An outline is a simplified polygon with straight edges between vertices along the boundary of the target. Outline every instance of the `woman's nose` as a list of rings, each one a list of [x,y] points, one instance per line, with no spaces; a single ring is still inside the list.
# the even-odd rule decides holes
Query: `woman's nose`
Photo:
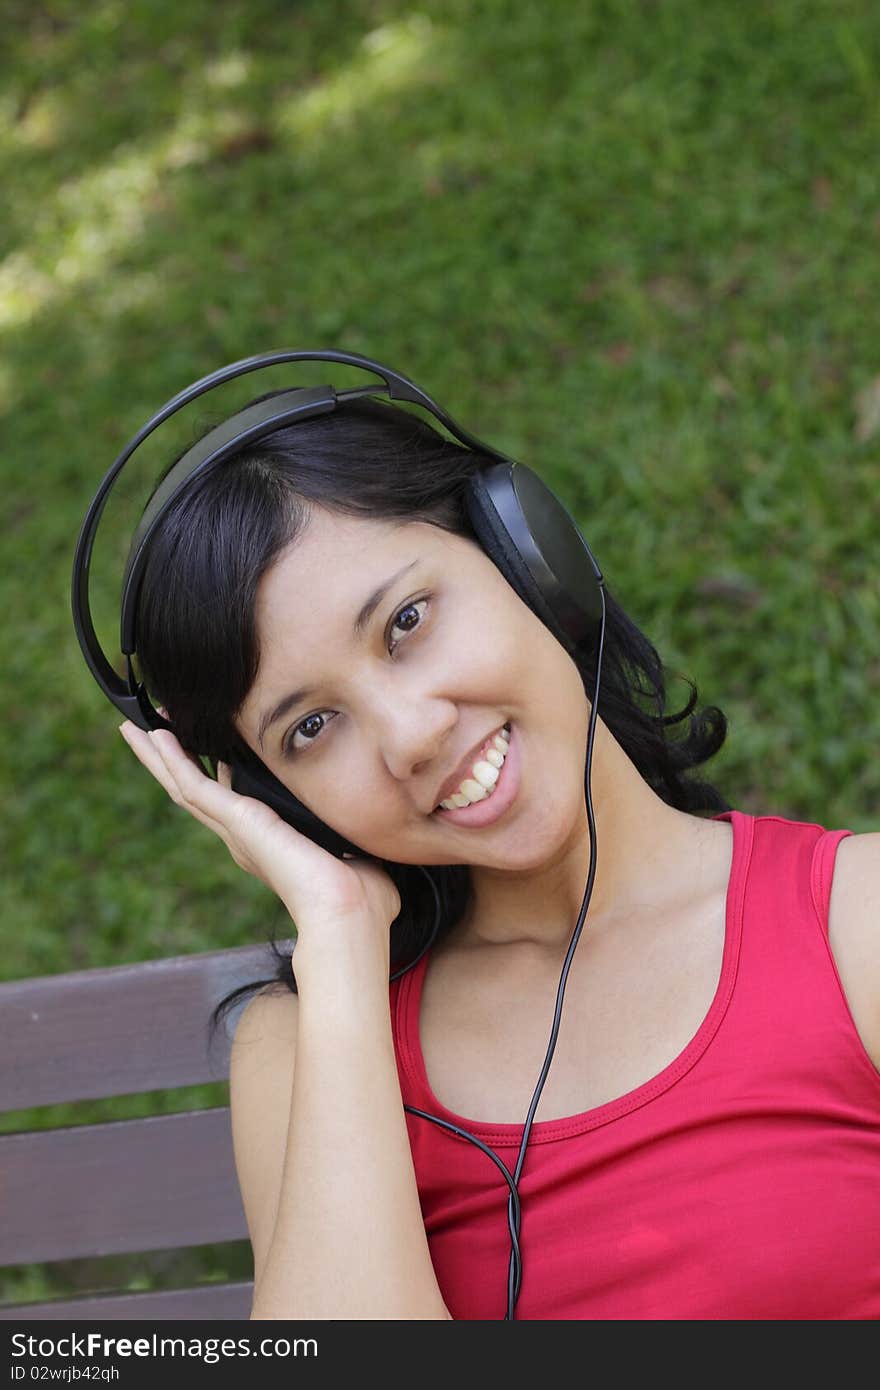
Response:
[[[401,782],[406,782],[443,758],[450,734],[457,721],[457,710],[450,701],[408,701],[403,709],[398,705],[381,718],[379,734],[380,744],[386,765],[393,776]]]

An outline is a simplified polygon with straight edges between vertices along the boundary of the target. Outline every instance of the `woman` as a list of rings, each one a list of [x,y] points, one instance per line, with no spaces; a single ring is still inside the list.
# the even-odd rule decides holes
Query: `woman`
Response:
[[[558,981],[592,864],[583,781],[597,653],[576,662],[491,562],[470,531],[460,496],[479,459],[406,411],[363,399],[260,440],[201,479],[166,518],[151,547],[139,603],[139,654],[148,687],[162,703],[175,733],[120,726],[127,743],[174,800],[224,840],[237,863],[276,892],[297,927],[294,961],[281,957],[274,985],[259,980],[236,1028],[229,1079],[235,1157],[254,1255],[254,1319],[504,1318],[510,1250],[505,1176],[455,1125],[513,1165],[553,1020]],[[598,851],[586,925],[571,962],[556,1047],[535,1114],[519,1190],[522,1215],[518,1318],[872,1318],[880,1316],[880,966],[876,944],[879,837],[738,812],[690,771],[719,749],[727,725],[715,707],[689,719],[689,737],[672,743],[667,730],[694,710],[668,718],[660,659],[609,594],[591,783]],[[366,857],[337,859],[231,784],[229,761],[247,751]],[[428,951],[429,905],[419,873],[431,868],[443,887],[441,928]],[[208,778],[194,754],[215,760],[219,780]]]

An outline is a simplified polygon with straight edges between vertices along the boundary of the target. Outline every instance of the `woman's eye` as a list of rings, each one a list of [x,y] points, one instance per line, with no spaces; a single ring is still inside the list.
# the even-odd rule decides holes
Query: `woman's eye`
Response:
[[[291,731],[285,740],[282,752],[286,758],[292,758],[293,753],[299,753],[301,748],[309,748],[309,744],[315,744],[321,736],[321,730],[335,717],[331,710],[321,710],[316,714],[307,714]],[[310,734],[303,734],[306,744],[296,744],[295,739],[299,733],[308,728],[314,731]],[[324,713],[329,714],[329,719],[324,719]],[[320,722],[320,728],[315,727]]]
[[[310,714],[292,729],[282,748],[282,756],[287,757],[292,756],[320,740],[324,727],[336,717],[335,712],[327,710]],[[428,604],[429,598],[423,598],[408,603],[394,614],[394,621],[387,630],[388,638],[396,628],[400,628],[405,636],[416,629],[421,625],[422,617],[419,606]],[[392,654],[403,638],[399,638],[392,642],[387,640],[388,651]],[[294,742],[298,734],[305,741],[298,743]]]
[[[395,620],[388,632],[393,632],[395,628],[402,627],[405,634],[416,629],[421,624],[421,616],[418,612],[420,604],[428,604],[428,598],[423,598],[409,603],[395,613]],[[418,614],[417,621],[407,623],[406,618],[414,613]],[[389,649],[393,651],[399,643],[399,639]],[[401,617],[406,621],[401,624]]]

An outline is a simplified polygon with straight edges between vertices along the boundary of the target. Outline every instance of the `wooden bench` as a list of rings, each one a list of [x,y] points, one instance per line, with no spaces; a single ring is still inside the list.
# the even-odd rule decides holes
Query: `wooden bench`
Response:
[[[228,1106],[129,1120],[0,1135],[0,1267],[167,1249],[246,1239],[248,1234],[235,1172]],[[212,1008],[237,985],[273,975],[266,944],[221,951],[0,983],[0,1108],[4,1113],[48,1105],[228,1080],[230,1041],[245,997],[220,1026],[209,1050],[207,1024]],[[249,1319],[253,1282],[207,1284],[181,1290],[110,1294],[0,1307],[0,1319],[116,1320],[121,1319]]]

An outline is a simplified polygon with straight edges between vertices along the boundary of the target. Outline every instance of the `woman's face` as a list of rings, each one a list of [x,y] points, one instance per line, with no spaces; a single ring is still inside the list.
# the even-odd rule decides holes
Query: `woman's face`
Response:
[[[589,706],[575,663],[475,542],[428,524],[344,517],[313,505],[307,527],[264,576],[257,593],[260,670],[236,721],[241,734],[270,770],[323,821],[367,853],[399,863],[484,865],[512,868],[537,867],[555,854],[584,814],[584,774]],[[494,796],[517,789],[510,804],[487,824],[471,826],[435,811],[446,786],[474,749],[509,722],[512,742]],[[355,621],[368,599],[391,581],[358,632]]]

